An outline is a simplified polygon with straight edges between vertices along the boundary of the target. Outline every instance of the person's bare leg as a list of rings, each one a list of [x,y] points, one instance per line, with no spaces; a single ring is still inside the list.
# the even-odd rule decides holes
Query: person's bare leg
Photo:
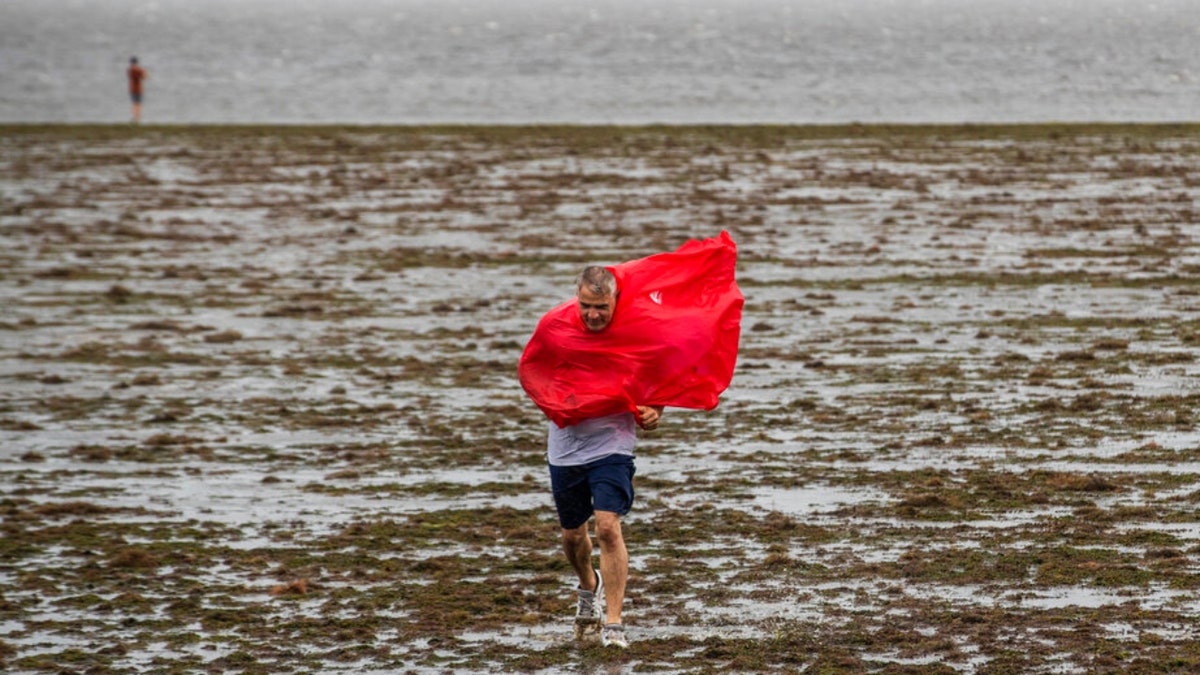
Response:
[[[621,624],[621,614],[628,575],[628,554],[623,537],[619,515],[613,512],[596,511],[596,535],[601,550],[600,563],[600,571],[604,581],[606,608],[606,624]]]
[[[592,545],[588,529],[588,522],[577,528],[562,530],[563,549],[566,556],[579,578],[579,588],[594,591],[598,584],[592,562]]]
[[[142,108],[141,104],[136,104],[136,103],[132,105],[133,123],[140,123],[142,114]]]

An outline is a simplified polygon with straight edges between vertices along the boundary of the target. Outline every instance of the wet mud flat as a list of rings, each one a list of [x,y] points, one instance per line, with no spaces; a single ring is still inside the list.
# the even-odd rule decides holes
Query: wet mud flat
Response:
[[[951,673],[1194,672],[1200,668],[1200,443],[1196,352],[1200,342],[1200,128],[1173,126],[490,128],[3,127],[0,140],[0,664],[9,673],[887,672]],[[671,411],[639,447],[636,507],[625,523],[633,567],[625,616],[633,645],[620,653],[572,640],[573,582],[561,555],[543,462],[544,419],[519,391],[514,364],[539,315],[567,297],[579,266],[638,258],[726,229],[737,239],[746,305],[738,373],[718,410]]]

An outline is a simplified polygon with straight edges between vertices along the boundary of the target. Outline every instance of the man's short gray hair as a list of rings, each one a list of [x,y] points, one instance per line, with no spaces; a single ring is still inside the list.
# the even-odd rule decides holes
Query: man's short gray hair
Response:
[[[577,279],[577,290],[587,289],[591,293],[602,296],[615,296],[617,289],[616,279],[610,270],[601,266],[587,266],[579,275]]]

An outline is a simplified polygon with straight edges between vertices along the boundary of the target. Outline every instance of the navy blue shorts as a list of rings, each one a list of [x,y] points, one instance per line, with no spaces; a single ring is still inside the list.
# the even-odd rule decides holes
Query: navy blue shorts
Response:
[[[137,104],[141,104],[143,96],[139,93],[131,93],[130,96],[132,103]]]
[[[624,516],[631,509],[634,497],[632,480],[635,473],[633,457],[625,455],[613,455],[587,464],[576,466],[549,466],[553,496],[560,524],[563,529],[575,529],[585,524],[596,511],[609,511]]]

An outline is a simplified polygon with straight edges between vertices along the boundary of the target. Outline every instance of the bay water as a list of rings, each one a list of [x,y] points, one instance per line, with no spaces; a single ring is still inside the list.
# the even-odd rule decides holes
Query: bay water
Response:
[[[5,0],[0,3],[0,122],[124,122],[130,117],[124,69],[134,54],[147,70],[145,123],[573,123],[956,123],[1074,121],[1190,121],[1200,110],[1200,7],[1194,0],[344,0]]]

